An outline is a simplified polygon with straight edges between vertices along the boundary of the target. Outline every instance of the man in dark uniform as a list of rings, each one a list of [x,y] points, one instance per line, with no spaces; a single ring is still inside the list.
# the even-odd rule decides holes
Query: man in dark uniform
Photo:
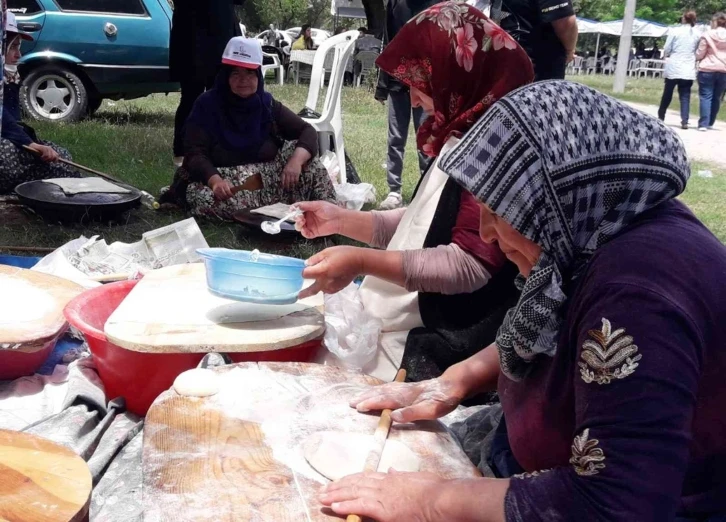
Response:
[[[245,0],[175,0],[170,41],[170,49],[169,60],[171,80],[181,83],[181,100],[175,116],[174,149],[174,162],[180,164],[184,154],[182,129],[197,97],[213,86],[225,47],[231,38],[241,35],[241,30],[234,6],[243,4]]]
[[[379,80],[375,95],[375,99],[381,102],[388,100],[388,140],[387,179],[390,191],[388,196],[381,204],[379,208],[383,210],[388,210],[401,207],[403,203],[401,194],[403,161],[412,113],[415,131],[426,117],[420,107],[412,110],[408,88],[381,70]],[[384,46],[393,39],[402,27],[412,18],[422,11],[435,4],[438,0],[389,0],[386,7],[386,23],[384,29]],[[419,167],[423,174],[428,163],[427,159],[419,152]]]
[[[517,40],[533,61],[535,73],[535,80],[564,79],[567,63],[573,60],[578,36],[577,22],[571,0],[502,0],[501,27]]]

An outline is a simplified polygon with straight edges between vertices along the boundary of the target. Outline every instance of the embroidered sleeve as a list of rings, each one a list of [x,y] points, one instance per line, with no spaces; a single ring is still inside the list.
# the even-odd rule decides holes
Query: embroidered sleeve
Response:
[[[679,504],[689,453],[690,429],[700,373],[700,334],[686,314],[664,297],[634,285],[619,284],[594,289],[566,328],[576,342],[573,348],[573,379],[575,390],[576,425],[572,434],[571,456],[567,465],[533,476],[512,478],[505,503],[507,521],[591,521],[672,520]]]

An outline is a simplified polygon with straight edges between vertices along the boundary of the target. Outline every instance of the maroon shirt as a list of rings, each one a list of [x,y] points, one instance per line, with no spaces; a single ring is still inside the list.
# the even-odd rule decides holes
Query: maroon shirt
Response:
[[[678,516],[703,516],[726,513],[726,248],[679,202],[671,200],[646,213],[619,236],[598,249],[580,277],[573,283],[556,354],[553,358],[542,357],[532,373],[519,383],[500,377],[499,390],[514,456],[527,472],[550,471],[513,478],[505,504],[507,521],[666,521]]]

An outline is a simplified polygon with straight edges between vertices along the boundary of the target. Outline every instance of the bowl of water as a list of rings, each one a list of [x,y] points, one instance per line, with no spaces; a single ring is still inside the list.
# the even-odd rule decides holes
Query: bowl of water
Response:
[[[304,260],[282,256],[261,253],[257,250],[251,251],[234,250],[222,248],[205,248],[196,250],[205,262],[207,286],[211,293],[217,296],[238,301],[265,304],[290,304],[296,302],[304,281],[302,275],[305,264]]]

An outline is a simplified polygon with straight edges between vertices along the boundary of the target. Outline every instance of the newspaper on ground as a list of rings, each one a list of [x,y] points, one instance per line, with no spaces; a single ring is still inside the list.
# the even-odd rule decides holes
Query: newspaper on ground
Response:
[[[201,260],[195,250],[199,248],[208,248],[208,244],[193,217],[167,226],[144,233],[140,241],[131,244],[116,242],[109,245],[97,236],[86,238],[82,236],[66,244],[44,258],[32,269],[34,270],[70,279],[88,288],[98,286],[99,282],[111,279],[129,279],[154,269],[179,264],[197,262]]]

